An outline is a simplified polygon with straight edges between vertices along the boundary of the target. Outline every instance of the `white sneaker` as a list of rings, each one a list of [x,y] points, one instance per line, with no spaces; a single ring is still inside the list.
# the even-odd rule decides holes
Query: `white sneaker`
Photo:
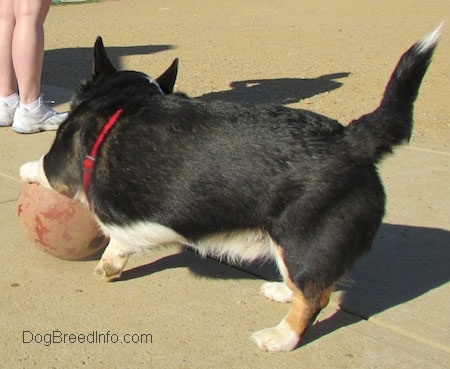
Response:
[[[4,127],[11,126],[13,122],[13,118],[18,105],[17,101],[14,105],[10,106],[5,102],[4,101],[0,101],[0,127]]]
[[[57,130],[60,124],[64,122],[68,115],[68,113],[59,113],[51,109],[51,108],[44,104],[41,96],[39,99],[39,105],[37,109],[33,111],[31,111],[19,105],[15,111],[12,125],[12,129],[16,132],[25,134],[30,133],[35,133],[45,131]]]

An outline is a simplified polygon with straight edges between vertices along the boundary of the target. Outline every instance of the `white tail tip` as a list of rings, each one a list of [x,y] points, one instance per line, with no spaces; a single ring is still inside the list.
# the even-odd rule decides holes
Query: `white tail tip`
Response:
[[[422,38],[417,44],[417,50],[420,54],[421,53],[428,51],[428,50],[436,45],[440,38],[445,22],[442,22],[436,29]]]

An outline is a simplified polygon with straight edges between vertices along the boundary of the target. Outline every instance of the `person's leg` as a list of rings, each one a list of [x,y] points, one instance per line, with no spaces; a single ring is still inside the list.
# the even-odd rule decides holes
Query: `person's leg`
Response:
[[[12,41],[15,24],[14,5],[14,0],[0,0],[0,56],[1,54],[0,63],[0,96],[5,97],[17,92],[17,86],[12,59]]]
[[[13,130],[19,133],[34,133],[46,130],[56,130],[59,126],[67,117],[67,113],[57,113],[44,104],[40,92],[41,81],[44,53],[44,29],[43,24],[48,13],[51,4],[51,0],[15,0],[14,7],[16,22],[12,44],[12,58],[18,86],[20,98],[20,103],[14,114],[14,121],[12,125]]]
[[[35,102],[40,97],[40,90],[42,69],[44,53],[44,29],[43,24],[48,13],[51,4],[51,0],[16,0],[14,3],[14,11],[16,22],[12,42],[12,58],[18,85],[21,103],[28,104]]]
[[[14,5],[14,0],[0,0],[0,77],[0,126],[8,126],[12,124],[13,116],[18,103],[17,84],[12,59],[12,41],[15,24]]]

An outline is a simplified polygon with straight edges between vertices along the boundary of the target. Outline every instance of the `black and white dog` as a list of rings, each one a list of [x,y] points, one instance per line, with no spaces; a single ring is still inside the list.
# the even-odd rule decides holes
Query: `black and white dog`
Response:
[[[95,270],[95,274],[108,280],[120,277],[129,256],[162,245],[186,245],[196,249],[201,254],[236,262],[270,258],[276,260],[284,282],[265,283],[262,288],[264,295],[273,300],[292,303],[288,314],[277,326],[256,332],[252,337],[260,348],[270,351],[287,351],[295,348],[309,324],[327,303],[333,286],[352,266],[357,258],[369,249],[384,216],[385,196],[375,165],[396,145],[410,139],[412,128],[413,104],[441,33],[440,27],[412,46],[401,58],[390,79],[379,107],[345,126],[320,114],[278,106],[195,100],[172,92],[177,72],[177,61],[160,77],[154,80],[142,73],[131,71],[117,71],[111,63],[99,37],[94,46],[94,68],[92,80],[83,83],[75,94],[70,115],[59,129],[51,150],[38,161],[23,164],[20,171],[23,181],[36,182],[88,204],[110,242]]]

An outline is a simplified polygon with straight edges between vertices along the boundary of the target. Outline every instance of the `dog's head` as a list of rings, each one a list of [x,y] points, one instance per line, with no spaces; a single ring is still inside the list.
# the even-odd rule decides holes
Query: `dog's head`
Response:
[[[73,110],[83,102],[91,99],[95,96],[101,95],[107,90],[111,96],[111,90],[118,89],[122,91],[128,87],[132,87],[135,92],[140,87],[145,89],[148,94],[149,89],[154,91],[155,94],[171,94],[173,91],[178,70],[178,59],[175,59],[166,71],[157,78],[153,79],[144,73],[133,71],[119,71],[114,67],[107,54],[101,37],[98,36],[94,45],[94,61],[91,79],[81,83],[72,98],[71,105],[71,110]]]
[[[82,198],[83,190],[81,180],[81,162],[89,149],[86,145],[92,145],[92,141],[107,117],[119,107],[127,107],[132,110],[133,104],[137,106],[144,104],[150,99],[159,98],[173,92],[178,66],[178,59],[174,60],[170,67],[160,76],[154,80],[144,73],[133,71],[121,71],[116,69],[111,62],[104,48],[102,39],[98,37],[94,46],[94,61],[92,77],[89,81],[82,82],[72,98],[71,111],[66,121],[62,123],[58,130],[57,135],[50,150],[43,160],[43,167],[50,187],[70,197]]]

